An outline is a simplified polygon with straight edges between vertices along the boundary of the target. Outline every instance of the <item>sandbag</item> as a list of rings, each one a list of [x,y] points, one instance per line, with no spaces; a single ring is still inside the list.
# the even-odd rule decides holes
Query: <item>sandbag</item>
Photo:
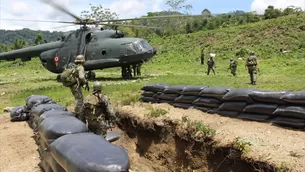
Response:
[[[88,129],[85,123],[84,123],[75,117],[71,116],[64,116],[58,117],[60,116],[55,116],[53,117],[49,117],[42,121],[38,127],[38,132],[42,139],[48,144],[55,139],[56,139],[64,135],[69,134],[79,133],[88,132]]]
[[[155,93],[156,95],[156,92],[148,91],[144,91],[141,95],[144,97],[153,97],[154,95]]]
[[[163,94],[156,96],[159,97],[157,98],[161,100],[165,100],[176,101],[174,100],[181,95],[178,94],[168,94],[162,93]]]
[[[270,122],[274,123],[273,124],[285,127],[289,127],[298,129],[302,129],[305,128],[305,119],[288,118],[286,117],[277,117],[273,118]]]
[[[163,92],[163,93],[170,94],[181,94],[184,89],[184,88],[188,87],[185,85],[177,85],[173,86],[168,86]]]
[[[26,109],[26,106],[25,105],[21,105],[21,106],[14,107],[10,113],[11,121],[25,121],[29,119],[29,115]]]
[[[221,87],[207,87],[203,89],[199,94],[199,96],[204,97],[210,97],[215,98],[221,100],[222,100],[222,98],[225,94],[231,90],[231,88]]]
[[[39,162],[38,166],[45,172],[53,172],[53,171],[50,165],[44,160],[40,161],[42,162]]]
[[[141,90],[146,91],[159,92],[163,92],[167,86],[166,84],[146,84],[148,85],[144,85],[141,89]]]
[[[189,86],[185,87],[181,94],[184,95],[189,95],[198,96],[199,94],[203,89],[209,87],[207,86]]]
[[[249,120],[263,122],[268,122],[268,119],[271,117],[268,115],[255,114],[249,113],[242,113],[236,118]]]
[[[206,112],[209,114],[216,114],[218,112],[218,108],[212,108]]]
[[[105,138],[108,142],[113,142],[119,139],[121,134],[118,132],[112,131],[108,131]]]
[[[305,119],[305,106],[292,106],[283,105],[279,106],[274,112],[273,115],[288,117],[294,118],[298,118]]]
[[[141,101],[145,102],[158,103],[160,102],[158,99],[150,97],[141,97],[140,100]]]
[[[66,171],[77,172],[99,172],[103,171],[114,172],[128,172],[130,165],[129,158],[127,152],[124,148],[118,146],[110,143],[100,136],[96,135],[92,133],[81,133],[77,134],[72,134],[63,136],[52,142],[49,148],[51,153],[54,158]]]
[[[281,101],[282,96],[288,91],[272,91],[258,90],[254,90],[250,92],[249,95],[252,99],[258,102],[270,103],[281,104],[285,104],[285,103],[282,99]]]
[[[195,105],[193,105],[192,108],[199,110],[203,112],[207,112],[213,108],[204,107]]]
[[[247,104],[246,102],[224,102],[219,108],[220,111],[232,111],[243,112],[244,108],[248,105]]]
[[[178,97],[174,100],[176,103],[183,103],[192,104],[192,102],[196,100],[198,97],[199,96],[190,96],[186,95],[182,95]]]
[[[61,166],[52,156],[49,152],[49,151],[46,147],[46,149],[39,148],[40,150],[41,151],[42,151],[40,155],[42,156],[40,158],[44,161],[51,167],[52,171],[57,172],[66,172]]]
[[[193,105],[190,104],[182,103],[174,103],[173,106],[177,108],[181,108],[186,109],[191,108],[189,107]]]
[[[304,105],[305,103],[305,92],[288,92],[282,96],[281,99],[282,100],[286,102],[297,104],[301,104]]]
[[[159,100],[160,102],[158,103],[166,103],[172,105],[175,103],[174,101],[170,100]]]
[[[254,104],[251,104],[245,107],[243,111],[245,112],[252,113],[264,114],[268,115],[272,115],[275,110],[277,109],[278,105],[276,104],[263,104],[258,103]]]
[[[244,101],[249,103],[253,103],[253,99],[249,96],[249,92],[250,94],[253,90],[257,90],[253,88],[247,88],[245,89],[239,89],[231,90],[222,97],[222,100],[227,101]]]
[[[199,106],[210,107],[215,108],[220,106],[222,102],[215,98],[211,98],[205,97],[207,98],[201,97],[200,97],[194,101],[193,104]]]
[[[50,110],[56,110],[67,111],[67,108],[62,106],[58,104],[41,104],[36,107],[31,110],[30,115],[34,117],[38,117],[43,113]]]
[[[50,97],[41,95],[33,95],[29,96],[26,100],[26,108],[29,112],[30,111],[35,107],[41,104],[55,104],[55,103]]]
[[[239,112],[233,111],[220,111],[220,110],[216,113],[222,116],[228,117],[235,118],[239,115]]]
[[[41,114],[39,118],[37,120],[37,125],[39,125],[44,119],[55,116],[61,117],[62,116],[74,116],[74,114],[73,113],[68,111],[54,110],[51,110],[47,111]]]

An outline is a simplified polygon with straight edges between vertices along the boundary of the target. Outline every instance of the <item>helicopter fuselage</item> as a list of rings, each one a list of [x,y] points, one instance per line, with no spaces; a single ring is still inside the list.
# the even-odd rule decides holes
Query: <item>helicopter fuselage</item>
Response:
[[[109,68],[141,63],[147,61],[155,55],[156,51],[152,46],[148,44],[146,40],[139,38],[122,38],[124,37],[123,33],[113,30],[82,29],[76,31],[67,33],[61,37],[61,40],[54,42],[44,44],[3,53],[0,53],[0,60],[15,60],[16,58],[20,58],[24,61],[30,60],[33,57],[39,57],[43,66],[52,73],[61,73],[66,65],[72,62],[73,63],[76,56],[82,53],[85,57],[84,67],[86,71],[100,69]]]

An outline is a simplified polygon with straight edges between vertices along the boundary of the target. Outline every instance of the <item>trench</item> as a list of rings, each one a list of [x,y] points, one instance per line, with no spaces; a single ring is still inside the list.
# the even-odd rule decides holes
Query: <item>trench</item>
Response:
[[[198,141],[191,138],[191,133],[184,133],[182,134],[176,131],[179,124],[166,120],[157,122],[150,119],[147,120],[129,116],[128,114],[118,114],[119,119],[117,131],[118,130],[122,131],[122,136],[115,144],[122,146],[127,150],[130,158],[131,171],[172,172],[203,172],[207,171],[212,172],[216,172],[265,171],[276,171],[275,167],[265,162],[261,162],[250,159],[242,158],[240,151],[231,146],[223,147],[217,147],[212,138],[206,137],[202,140]]]

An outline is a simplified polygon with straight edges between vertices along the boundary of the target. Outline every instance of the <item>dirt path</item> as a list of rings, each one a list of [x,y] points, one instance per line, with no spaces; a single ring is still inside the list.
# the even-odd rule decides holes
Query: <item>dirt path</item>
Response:
[[[42,170],[38,167],[39,159],[39,155],[37,151],[36,152],[37,146],[32,138],[33,134],[32,130],[26,122],[11,122],[9,114],[0,115],[0,172],[38,172]]]
[[[169,112],[164,116],[173,120],[177,119],[181,120],[183,116],[186,116],[193,120],[201,121],[205,124],[216,130],[215,140],[217,141],[219,146],[225,146],[232,142],[238,137],[249,141],[252,145],[250,148],[250,152],[245,155],[245,157],[250,158],[279,166],[284,163],[284,166],[291,167],[295,171],[305,171],[305,131],[298,131],[277,127],[267,123],[263,123],[246,121],[224,117],[214,114],[216,115],[207,114],[195,109],[187,110],[176,108],[167,104],[154,104],[138,103],[132,106],[124,106],[119,109],[134,114],[137,116],[142,117],[149,112],[149,107],[160,108]]]

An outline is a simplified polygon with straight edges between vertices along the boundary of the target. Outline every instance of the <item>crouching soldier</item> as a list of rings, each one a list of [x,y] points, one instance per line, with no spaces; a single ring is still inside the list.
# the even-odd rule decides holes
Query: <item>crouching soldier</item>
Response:
[[[81,109],[80,120],[81,120],[88,125],[88,129],[92,132],[98,135],[102,135],[102,136],[106,137],[107,131],[110,128],[112,128],[116,121],[116,118],[114,110],[111,106],[109,100],[109,98],[105,95],[101,93],[102,87],[101,83],[99,82],[94,82],[93,89],[93,93],[89,94],[84,101],[83,105]]]

